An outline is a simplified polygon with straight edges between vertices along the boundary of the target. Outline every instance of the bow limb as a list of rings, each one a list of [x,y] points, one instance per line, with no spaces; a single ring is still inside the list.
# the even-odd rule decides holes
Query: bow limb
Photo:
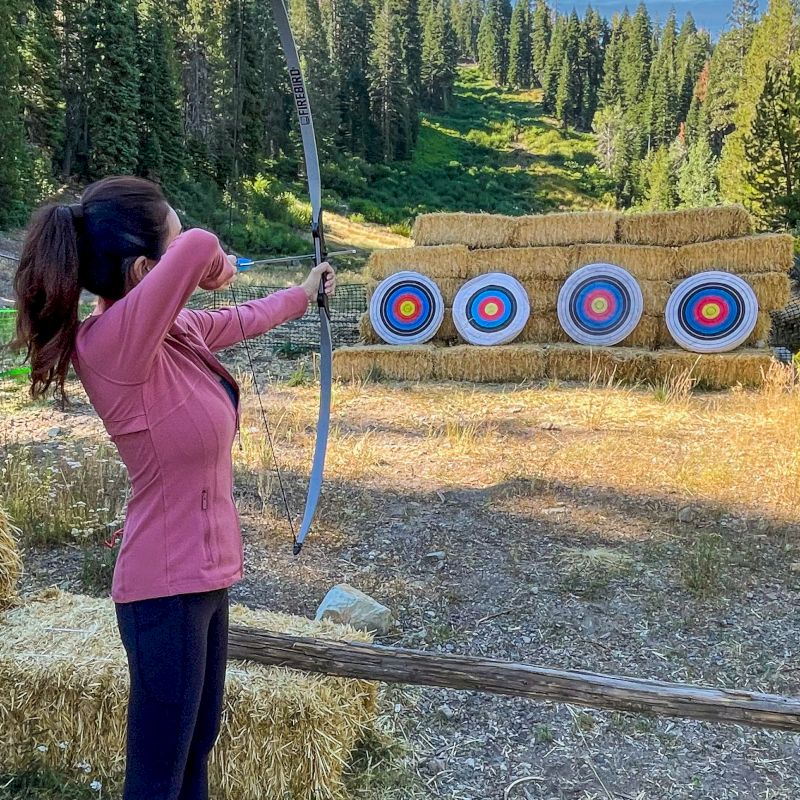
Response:
[[[288,67],[291,88],[299,121],[312,212],[311,229],[314,247],[314,262],[318,265],[327,258],[322,221],[321,175],[312,115],[298,53],[283,0],[271,0],[272,11]],[[324,290],[324,275],[318,288],[317,300],[320,322],[320,400],[316,440],[304,514],[300,528],[295,538],[293,550],[295,555],[300,553],[306,536],[312,524],[322,487],[330,419],[331,388],[332,370],[332,349],[328,298]]]

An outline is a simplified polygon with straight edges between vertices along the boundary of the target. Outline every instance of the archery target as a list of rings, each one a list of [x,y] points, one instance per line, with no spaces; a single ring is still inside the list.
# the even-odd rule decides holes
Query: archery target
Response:
[[[416,272],[404,271],[390,276],[381,282],[376,288],[370,300],[370,319],[377,334],[388,344],[416,344],[425,342],[434,337],[442,322],[444,314],[444,301],[438,286],[430,279]]]
[[[582,345],[610,346],[619,343],[632,333],[640,321],[643,311],[643,296],[637,281],[625,270],[617,266],[605,263],[595,263],[580,268],[567,279],[559,294],[557,309],[559,321],[565,332],[575,341]]]
[[[459,289],[454,299],[452,312],[455,326],[462,338],[470,344],[479,345],[497,345],[510,342],[520,334],[528,320],[530,313],[529,299],[524,288],[514,277],[501,273],[488,273],[470,280]]]
[[[742,279],[735,275],[719,271],[710,271],[697,274],[681,282],[670,296],[666,308],[666,323],[675,342],[688,351],[702,353],[712,353],[729,351],[739,346],[749,337],[756,325],[758,316],[758,301],[751,287]]]

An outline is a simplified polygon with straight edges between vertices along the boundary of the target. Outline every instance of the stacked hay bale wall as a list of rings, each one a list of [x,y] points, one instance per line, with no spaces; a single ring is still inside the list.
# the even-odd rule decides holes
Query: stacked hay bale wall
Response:
[[[418,217],[414,227],[415,247],[374,253],[369,262],[368,295],[373,292],[381,280],[401,270],[415,270],[436,281],[443,294],[446,308],[444,321],[433,342],[445,346],[460,342],[452,317],[452,306],[456,293],[466,280],[494,271],[507,273],[521,282],[530,299],[531,317],[516,344],[567,344],[571,341],[563,330],[556,315],[558,295],[565,280],[580,267],[594,263],[610,263],[628,270],[639,283],[644,299],[644,312],[638,327],[620,346],[648,350],[677,349],[665,322],[667,300],[682,280],[701,271],[722,270],[741,276],[752,288],[760,305],[757,323],[744,347],[765,347],[771,326],[770,313],[785,306],[790,297],[789,271],[793,257],[793,241],[790,235],[753,235],[752,219],[741,206],[647,214],[623,214],[616,212],[563,213],[514,218],[475,214],[435,214]],[[366,344],[380,343],[367,314],[361,319],[361,335]],[[426,358],[417,349],[412,355],[418,367]]]
[[[699,388],[714,390],[735,386],[757,387],[763,384],[772,363],[771,355],[765,350],[741,350],[731,353],[698,355],[681,350],[652,351],[630,347],[589,348],[574,344],[513,344],[496,347],[478,347],[467,345],[440,347],[429,345],[406,347],[375,345],[342,348],[334,353],[334,377],[343,381],[385,379],[415,381],[436,380],[454,380],[478,382],[519,382],[553,378],[568,381],[592,382],[603,385],[613,382],[632,384],[666,384],[685,376]]]
[[[128,671],[111,601],[70,595],[51,588],[0,618],[0,747],[0,761],[8,771],[47,767],[89,781],[96,779],[113,790],[120,785],[124,771],[126,705],[128,693]],[[209,763],[213,795],[234,800],[254,800],[269,797],[339,798],[343,796],[342,771],[353,748],[375,716],[376,686],[368,682],[301,673],[242,662],[231,662],[228,669],[221,733]],[[349,628],[233,606],[230,622],[293,634],[364,640],[368,637]]]

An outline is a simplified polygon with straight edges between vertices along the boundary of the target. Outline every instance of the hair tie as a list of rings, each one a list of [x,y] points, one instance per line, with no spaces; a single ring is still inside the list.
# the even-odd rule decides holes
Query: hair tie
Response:
[[[79,203],[75,204],[69,204],[68,209],[74,221],[78,221],[83,219],[84,213],[82,204]]]

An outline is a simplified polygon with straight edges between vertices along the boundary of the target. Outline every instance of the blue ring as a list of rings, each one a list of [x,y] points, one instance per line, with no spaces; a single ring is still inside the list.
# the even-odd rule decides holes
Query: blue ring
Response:
[[[477,330],[488,332],[495,332],[505,329],[510,325],[517,313],[517,303],[513,296],[503,287],[493,285],[483,287],[469,298],[466,304],[466,311],[469,324]],[[504,313],[495,320],[484,320],[478,316],[479,306],[484,299],[498,297],[504,300]]]
[[[381,303],[380,311],[382,320],[388,329],[399,335],[411,335],[425,328],[430,324],[433,314],[434,300],[427,287],[415,282],[400,283],[386,294]],[[420,301],[422,308],[422,312],[419,318],[412,322],[404,323],[396,319],[391,313],[391,309],[397,297],[400,293],[405,294],[410,293],[415,295]]]
[[[570,314],[575,324],[585,332],[594,335],[612,332],[626,322],[630,311],[631,304],[627,292],[621,284],[611,278],[590,278],[578,286],[572,295],[570,303]],[[596,322],[585,317],[583,310],[587,294],[598,289],[610,292],[616,300],[616,309],[614,314],[603,322]]]
[[[701,339],[712,340],[729,334],[742,324],[744,317],[744,301],[739,294],[727,287],[717,284],[700,286],[684,298],[679,307],[678,318],[685,331],[691,335]],[[727,317],[717,324],[700,326],[694,318],[694,310],[697,306],[708,294],[713,293],[721,296],[727,302],[731,312]]]

